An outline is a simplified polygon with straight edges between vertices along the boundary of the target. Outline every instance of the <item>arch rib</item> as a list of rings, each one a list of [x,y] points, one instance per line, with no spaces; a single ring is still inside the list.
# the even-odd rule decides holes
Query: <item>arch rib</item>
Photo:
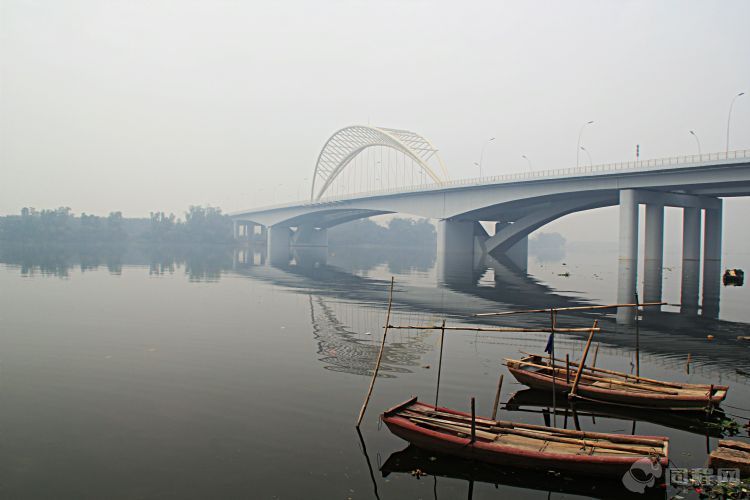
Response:
[[[416,133],[404,130],[355,125],[343,128],[335,133],[327,140],[318,157],[312,179],[311,194],[311,201],[319,200],[335,179],[359,153],[370,147],[381,146],[388,147],[400,152],[415,161],[427,174],[434,181],[439,184],[444,182],[447,178],[446,170],[437,150],[428,140]],[[436,159],[444,177],[439,176],[427,163],[432,158]],[[316,194],[315,188],[317,179],[322,181],[322,185]]]

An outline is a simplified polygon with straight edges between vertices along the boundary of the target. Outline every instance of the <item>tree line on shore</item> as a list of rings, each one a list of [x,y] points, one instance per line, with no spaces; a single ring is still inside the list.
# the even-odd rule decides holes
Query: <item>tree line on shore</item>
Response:
[[[68,207],[37,210],[33,208],[22,208],[20,215],[0,216],[0,241],[24,243],[61,244],[119,244],[131,242],[157,244],[228,244],[234,241],[232,219],[217,207],[190,206],[182,218],[163,212],[152,212],[149,218],[125,218],[121,212],[111,212],[106,217],[82,213],[78,216]],[[384,226],[368,219],[359,220],[329,229],[329,243],[351,245],[371,244],[376,245],[411,246],[434,245],[436,238],[435,227],[427,220],[392,218]]]
[[[76,216],[69,207],[38,210],[31,208],[22,208],[20,215],[0,216],[0,241],[7,241],[31,243],[80,244],[137,242],[156,243],[228,243],[232,241],[232,222],[228,215],[223,214],[220,208],[214,207],[190,206],[183,219],[163,212],[152,212],[149,218],[124,218],[121,212],[112,212],[106,216],[91,215],[84,213]]]

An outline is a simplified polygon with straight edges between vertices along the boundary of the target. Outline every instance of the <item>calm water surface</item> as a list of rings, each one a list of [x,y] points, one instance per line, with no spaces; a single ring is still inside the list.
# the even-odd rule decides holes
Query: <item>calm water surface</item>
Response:
[[[566,254],[530,258],[529,276],[507,267],[481,265],[469,272],[447,273],[429,250],[331,249],[326,254],[298,255],[286,265],[269,265],[260,251],[135,249],[52,250],[7,249],[0,253],[0,492],[3,498],[436,498],[529,498],[612,497],[622,485],[507,471],[493,475],[479,467],[418,453],[377,424],[379,412],[416,394],[428,401],[435,400],[439,337],[431,331],[392,331],[389,336],[383,368],[359,436],[353,427],[378,350],[390,276],[396,277],[393,323],[430,324],[446,317],[450,324],[471,323],[470,313],[507,309],[612,302],[616,296],[616,252],[570,248]],[[750,335],[749,288],[722,287],[719,318],[681,313],[678,304],[645,314],[641,326],[641,374],[672,380],[731,384],[726,412],[750,417],[750,343],[736,340],[737,335]],[[476,396],[479,414],[490,415],[498,375],[505,372],[502,402],[523,389],[501,364],[503,357],[544,350],[546,334],[483,334],[447,333],[439,398],[442,405],[468,409],[470,396]],[[582,429],[670,436],[670,459],[679,466],[693,467],[705,464],[707,440],[704,430],[687,429],[676,419],[621,415],[581,415]],[[633,329],[618,327],[610,315],[582,314],[560,317],[564,326],[587,326],[598,317],[603,327],[597,365],[630,372],[634,359]],[[664,300],[680,303],[680,259],[668,255],[664,273]],[[544,401],[501,412],[503,418],[543,424]],[[556,353],[579,359],[585,339],[577,336],[559,336]],[[545,317],[517,316],[501,324],[547,326]],[[748,255],[726,256],[727,266],[750,268]],[[433,475],[416,478],[409,471],[419,468]],[[574,426],[561,412],[557,424]],[[686,374],[687,353],[695,360]],[[715,448],[718,433],[707,442]]]

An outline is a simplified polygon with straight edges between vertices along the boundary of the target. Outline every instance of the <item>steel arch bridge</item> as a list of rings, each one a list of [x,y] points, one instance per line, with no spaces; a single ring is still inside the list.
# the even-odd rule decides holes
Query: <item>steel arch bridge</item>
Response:
[[[311,194],[311,201],[318,201],[335,180],[359,153],[368,148],[380,146],[390,148],[410,158],[437,184],[441,184],[447,180],[447,171],[438,151],[429,140],[418,134],[411,131],[378,127],[356,125],[343,128],[336,132],[327,140],[318,157],[312,179]],[[439,173],[427,163],[431,161],[438,164]],[[321,184],[316,193],[316,185],[318,180]]]

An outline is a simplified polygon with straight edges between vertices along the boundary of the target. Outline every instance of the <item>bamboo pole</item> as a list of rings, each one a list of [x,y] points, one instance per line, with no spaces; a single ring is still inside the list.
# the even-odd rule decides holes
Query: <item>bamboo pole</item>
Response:
[[[600,344],[601,343],[597,342],[594,353],[592,363],[591,369],[595,371],[595,366],[597,361]],[[596,420],[594,415],[592,413],[592,424],[596,425]]]
[[[639,353],[640,349],[639,340],[639,297],[637,292],[635,292],[635,305],[636,303],[635,312],[635,324],[636,346],[636,377],[640,377],[640,358]]]
[[[356,426],[358,429],[363,418],[372,393],[383,355],[390,318],[392,303],[393,291],[395,279],[392,276],[390,287],[388,305],[386,319],[386,326],[384,331],[379,353],[377,358],[374,372],[364,401],[357,420]]]
[[[497,415],[498,407],[500,399],[503,382],[504,378],[504,374],[501,373],[499,379],[494,402],[492,415],[492,419],[495,420]]]
[[[471,399],[471,443],[474,443],[476,440],[476,422],[475,403],[475,399],[473,396]]]
[[[533,328],[511,327],[492,327],[488,328],[482,327],[461,327],[439,326],[403,325],[390,325],[382,328],[395,329],[433,330],[466,331],[493,332],[507,332],[511,333],[518,332],[541,333],[551,333],[553,329],[547,328]],[[556,328],[554,333],[579,333],[590,332],[592,328]]]
[[[556,308],[534,309],[485,313],[479,313],[473,315],[476,317],[502,316],[518,314],[533,313],[547,313],[552,311],[559,312],[593,310],[625,307],[648,306],[655,306],[666,305],[668,302],[649,302],[647,303],[635,304],[631,303],[615,304],[604,305],[584,306],[579,306]]]
[[[438,400],[440,383],[442,363],[443,353],[444,340],[445,328],[445,320],[443,320],[442,324],[440,342],[439,362],[438,367],[437,382],[436,387],[435,406],[438,406]]]
[[[552,400],[553,406],[552,423],[555,428],[556,426],[556,417],[557,413],[556,408],[556,371],[554,368],[554,363],[552,360],[555,356],[555,351],[554,347],[555,343],[555,337],[554,337],[556,322],[556,313],[554,309],[550,310],[551,329],[550,327],[551,333],[550,332],[551,339],[550,360],[550,365],[552,368]]]
[[[569,355],[570,354],[566,353],[566,383],[570,384],[570,364]]]
[[[569,399],[571,399],[575,397],[578,384],[579,384],[582,373],[585,368],[585,363],[588,353],[596,328],[598,324],[598,320],[595,320],[590,334],[587,341],[582,357],[582,359],[579,365],[579,368],[576,373],[576,377],[572,387],[571,391],[568,395]]]

